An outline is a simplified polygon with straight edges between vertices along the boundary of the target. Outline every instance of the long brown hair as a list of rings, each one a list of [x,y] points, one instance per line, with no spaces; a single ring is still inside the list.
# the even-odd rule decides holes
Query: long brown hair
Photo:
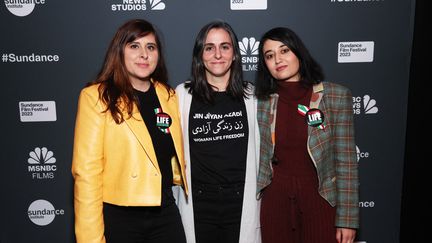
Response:
[[[211,29],[223,29],[229,34],[233,47],[234,55],[234,59],[230,67],[231,71],[226,92],[234,99],[241,100],[247,96],[247,85],[248,83],[243,80],[243,76],[240,49],[238,43],[238,39],[232,27],[226,22],[219,20],[215,20],[202,27],[196,38],[193,50],[191,73],[190,82],[186,83],[185,87],[189,89],[189,92],[203,102],[210,104],[214,102],[213,98],[214,94],[212,85],[207,82],[205,67],[204,62],[202,57],[206,38]]]
[[[109,111],[112,117],[117,124],[123,123],[124,119],[122,111],[126,109],[129,118],[131,117],[134,105],[139,103],[134,94],[133,87],[130,82],[128,73],[125,66],[124,57],[124,49],[127,44],[137,39],[150,34],[154,34],[159,54],[158,62],[155,70],[150,76],[151,79],[156,81],[164,86],[170,95],[174,92],[167,82],[168,80],[167,70],[162,52],[162,48],[159,36],[153,25],[148,21],[141,19],[132,19],[120,26],[113,38],[106,53],[104,63],[95,80],[86,85],[101,84],[99,87],[99,98],[107,107],[105,112]],[[125,107],[120,107],[121,101]]]

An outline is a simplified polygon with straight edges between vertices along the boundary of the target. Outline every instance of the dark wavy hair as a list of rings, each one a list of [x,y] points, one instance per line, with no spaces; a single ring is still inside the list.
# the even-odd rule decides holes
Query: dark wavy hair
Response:
[[[273,78],[265,63],[263,50],[263,46],[266,40],[280,41],[284,44],[295,54],[299,61],[299,67],[300,81],[304,86],[309,86],[320,83],[324,78],[324,74],[321,67],[310,54],[308,50],[295,32],[288,28],[282,27],[276,27],[264,33],[260,40],[259,49],[259,53],[258,70],[256,74],[255,91],[255,95],[259,98],[266,99],[273,93],[275,93],[277,89],[277,80]]]
[[[227,94],[236,100],[240,100],[247,96],[247,82],[243,81],[243,74],[242,69],[241,56],[237,37],[232,27],[224,21],[217,20],[209,23],[202,27],[197,36],[194,44],[192,62],[190,82],[185,83],[185,87],[189,89],[189,93],[193,94],[196,98],[205,103],[213,103],[213,94],[214,96],[213,86],[207,82],[205,66],[203,60],[203,52],[206,39],[210,30],[215,29],[224,29],[229,35],[232,43],[234,54],[234,59],[230,68],[230,75],[227,88]]]
[[[150,76],[151,79],[156,81],[164,86],[170,95],[173,93],[173,89],[167,84],[168,78],[167,69],[164,60],[160,38],[154,26],[148,21],[141,19],[132,19],[120,26],[110,43],[109,47],[106,53],[102,67],[95,80],[86,85],[101,84],[99,87],[99,98],[107,107],[105,112],[109,111],[117,124],[122,123],[125,119],[121,110],[126,109],[129,118],[131,117],[134,104],[139,105],[137,98],[135,97],[133,87],[129,79],[128,73],[125,66],[124,57],[124,50],[126,45],[137,39],[145,36],[149,34],[154,34],[159,54],[158,62],[154,72]],[[120,100],[124,102],[125,107],[120,107]]]

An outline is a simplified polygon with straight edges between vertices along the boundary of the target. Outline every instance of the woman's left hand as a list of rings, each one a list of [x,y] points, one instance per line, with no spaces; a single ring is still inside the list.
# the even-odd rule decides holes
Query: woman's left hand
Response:
[[[355,235],[356,235],[356,231],[355,229],[347,228],[337,228],[336,235],[336,239],[338,243],[354,243]]]

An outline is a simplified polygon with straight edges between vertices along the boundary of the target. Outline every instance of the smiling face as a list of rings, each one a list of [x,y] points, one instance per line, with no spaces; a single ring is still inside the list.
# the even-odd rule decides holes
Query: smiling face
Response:
[[[296,55],[292,52],[288,46],[283,43],[279,41],[275,41],[270,39],[266,39],[263,45],[263,54],[265,61],[265,63],[272,76],[278,81],[295,82],[299,81],[301,77],[299,71],[300,65],[299,60]]]
[[[214,28],[209,31],[206,38],[204,46],[202,57],[203,61],[206,71],[206,76],[208,81],[212,80],[216,78],[221,78],[227,82],[230,76],[231,66],[234,56],[233,44],[230,37],[229,33],[223,29],[219,28]]]
[[[154,34],[150,33],[145,36],[138,38],[131,42],[126,44],[124,48],[124,59],[125,67],[128,73],[131,84],[135,87],[140,85],[142,82],[146,82],[150,81],[150,76],[155,70],[157,66],[159,58],[159,52],[158,48]]]

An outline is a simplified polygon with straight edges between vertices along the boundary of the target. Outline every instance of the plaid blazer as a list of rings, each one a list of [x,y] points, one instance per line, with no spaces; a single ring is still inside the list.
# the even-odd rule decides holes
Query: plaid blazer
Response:
[[[359,187],[358,168],[354,135],[354,129],[352,103],[352,96],[350,90],[338,84],[327,82],[323,82],[314,86],[311,101],[309,105],[310,108],[319,108],[324,114],[324,130],[317,127],[308,126],[308,142],[307,146],[309,154],[315,166],[317,172],[319,183],[318,193],[332,206],[336,208],[336,213],[335,226],[342,228],[358,228],[359,224],[358,187]],[[275,139],[274,135],[276,118],[278,94],[272,94],[270,98],[265,100],[258,100],[257,117],[260,133],[260,165],[258,174],[257,189],[259,198],[263,189],[270,184],[273,175],[272,162],[274,150]]]

